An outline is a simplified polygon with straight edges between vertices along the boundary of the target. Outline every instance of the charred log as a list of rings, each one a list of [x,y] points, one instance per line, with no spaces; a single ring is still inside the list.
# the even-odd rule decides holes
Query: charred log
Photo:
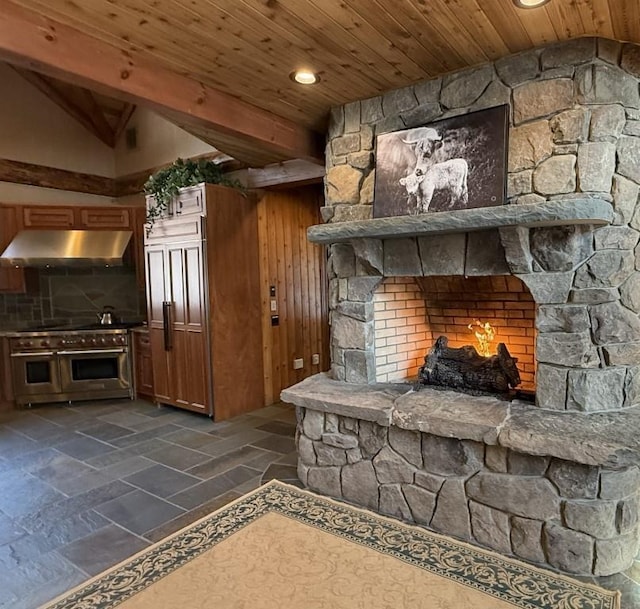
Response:
[[[516,366],[517,358],[511,357],[505,343],[498,343],[497,354],[487,357],[480,355],[474,347],[470,345],[459,348],[451,348],[447,346],[449,340],[444,336],[440,336],[434,346],[425,357],[425,363],[420,369],[418,379],[418,385],[431,385],[451,388],[474,393],[506,393],[515,388],[521,382],[518,370]]]

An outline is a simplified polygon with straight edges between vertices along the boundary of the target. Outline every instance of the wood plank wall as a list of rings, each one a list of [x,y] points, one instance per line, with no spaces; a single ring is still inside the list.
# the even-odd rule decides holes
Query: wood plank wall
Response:
[[[327,284],[325,263],[326,247],[309,243],[306,238],[306,227],[321,222],[319,211],[323,195],[321,184],[292,189],[263,191],[258,202],[261,269],[261,292],[263,321],[265,404],[278,402],[280,391],[311,375],[329,369]],[[293,369],[293,361],[303,358],[303,369]],[[320,364],[312,365],[312,354],[319,354]],[[272,325],[272,315],[278,315],[279,325]],[[271,299],[276,300],[276,311],[271,310]],[[270,296],[270,286],[275,286],[275,297]]]

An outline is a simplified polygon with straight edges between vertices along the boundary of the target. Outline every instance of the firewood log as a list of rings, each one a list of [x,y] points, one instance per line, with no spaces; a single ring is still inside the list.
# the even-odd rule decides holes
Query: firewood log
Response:
[[[497,354],[487,357],[480,355],[474,347],[469,345],[458,348],[448,347],[448,339],[444,336],[440,336],[430,351],[425,357],[425,364],[420,368],[418,380],[419,385],[432,385],[473,392],[484,393],[505,393],[519,385],[521,381],[516,365],[518,359],[511,357],[505,343],[499,343],[497,347]]]

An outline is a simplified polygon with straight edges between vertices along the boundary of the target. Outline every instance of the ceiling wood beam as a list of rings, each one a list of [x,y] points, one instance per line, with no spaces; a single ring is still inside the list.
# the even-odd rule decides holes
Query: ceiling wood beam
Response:
[[[151,174],[171,164],[166,164],[131,174],[113,178],[71,171],[47,166],[0,158],[0,181],[39,187],[70,191],[114,198],[142,193],[146,182]],[[258,189],[297,186],[320,182],[324,174],[324,167],[300,160],[294,160],[271,165],[261,169],[255,169],[244,167],[223,153],[217,151],[191,157],[191,160],[209,160],[218,162],[225,173],[246,183],[249,189]]]
[[[116,181],[111,178],[50,167],[6,159],[0,159],[0,181],[61,190],[77,192],[109,197],[116,197]]]
[[[136,108],[136,104],[127,103],[120,114],[118,121],[114,130],[114,142],[117,143],[120,137],[124,131],[128,123]]]
[[[301,160],[292,160],[276,164],[269,165],[259,169],[249,168],[247,171],[247,186],[250,188],[267,188],[277,186],[284,186],[303,185],[321,182],[325,174],[324,167]]]
[[[115,136],[114,131],[107,121],[102,110],[98,104],[92,92],[82,87],[81,93],[86,112],[89,118],[93,124],[96,132],[100,134],[100,139],[105,142],[111,147],[115,147]]]
[[[267,151],[265,158],[293,159],[299,158],[319,164],[323,164],[322,143],[318,134],[295,123],[214,89],[195,80],[168,70],[147,60],[135,50],[125,51],[5,0],[0,15],[0,59],[41,72],[80,86],[135,103],[144,103],[161,112],[166,111],[180,114],[186,124],[200,125],[226,138],[232,137],[243,143]]]
[[[13,64],[13,69],[24,79],[36,88],[60,108],[80,124],[88,131],[109,147],[113,147],[113,136],[107,137],[97,128],[92,119],[83,108],[80,107],[56,88],[56,86],[47,78],[37,73]]]

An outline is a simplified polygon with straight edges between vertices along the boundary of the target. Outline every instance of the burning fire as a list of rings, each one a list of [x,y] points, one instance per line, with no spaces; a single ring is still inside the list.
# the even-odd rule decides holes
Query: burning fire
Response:
[[[484,323],[479,320],[475,320],[473,323],[468,325],[469,329],[474,332],[479,345],[478,351],[483,356],[488,358],[491,354],[491,343],[493,342],[495,335],[495,329],[487,322]]]

